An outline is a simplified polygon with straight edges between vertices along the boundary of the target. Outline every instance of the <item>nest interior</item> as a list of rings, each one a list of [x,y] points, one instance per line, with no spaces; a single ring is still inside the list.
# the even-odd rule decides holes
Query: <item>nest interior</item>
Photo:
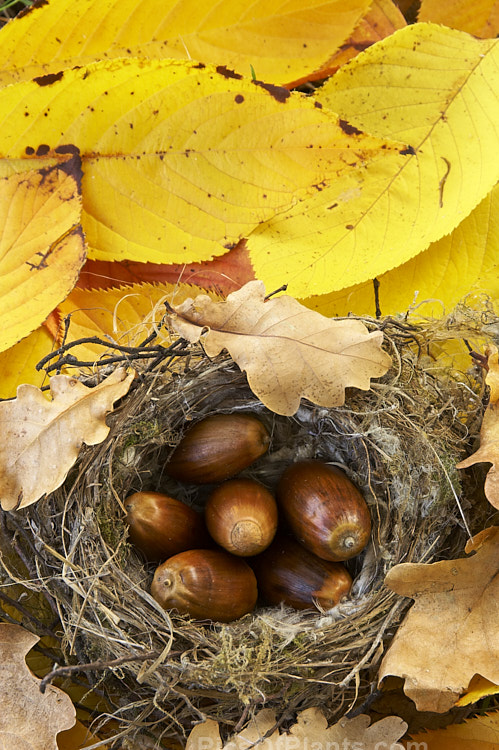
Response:
[[[410,603],[383,587],[384,576],[393,565],[403,562],[426,562],[462,554],[465,535],[458,505],[459,481],[454,465],[462,456],[481,402],[475,385],[462,379],[436,377],[430,360],[420,356],[424,332],[408,334],[385,324],[386,344],[395,366],[367,392],[349,390],[344,407],[324,408],[304,402],[294,417],[281,417],[267,410],[252,394],[243,375],[228,357],[210,360],[195,346],[187,365],[180,357],[169,367],[143,368],[128,394],[109,418],[110,434],[101,445],[84,449],[62,488],[22,512],[2,514],[3,533],[13,538],[31,572],[23,585],[43,593],[59,616],[62,656],[67,664],[96,663],[88,673],[91,684],[106,687],[122,748],[138,734],[159,743],[163,736],[185,738],[194,724],[207,716],[221,722],[229,734],[262,705],[275,708],[280,721],[307,707],[321,706],[330,722],[365,700],[374,685],[381,657]],[[254,612],[231,624],[198,622],[161,608],[148,593],[155,566],[146,563],[128,542],[123,501],[132,491],[153,490],[169,493],[201,509],[210,488],[184,485],[168,478],[164,470],[167,459],[189,424],[210,413],[255,412],[267,426],[272,438],[269,453],[244,472],[273,490],[284,468],[297,459],[314,457],[343,468],[364,494],[373,518],[373,539],[363,554],[346,564],[355,580],[350,597],[330,611],[296,611],[286,607],[257,606]],[[4,581],[21,580],[19,570],[3,555]]]

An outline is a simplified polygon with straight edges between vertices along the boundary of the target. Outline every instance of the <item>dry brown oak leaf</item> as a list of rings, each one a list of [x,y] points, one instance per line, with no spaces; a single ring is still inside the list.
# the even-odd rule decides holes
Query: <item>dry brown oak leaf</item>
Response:
[[[466,546],[466,553],[475,552],[470,558],[447,560],[431,564],[400,564],[391,569],[385,579],[386,585],[398,594],[413,598],[415,602],[404,619],[380,667],[379,681],[390,674],[405,678],[404,693],[415,702],[418,711],[446,712],[456,703],[461,693],[465,691],[474,675],[478,674],[499,685],[499,527],[491,527],[481,532]]]
[[[15,624],[0,624],[0,750],[57,750],[56,734],[72,727],[76,720],[76,713],[70,697],[58,688],[49,684],[43,694],[39,690],[40,681],[30,670],[25,661],[25,656],[39,638]]]
[[[32,385],[24,384],[18,387],[16,399],[0,403],[0,430],[2,437],[0,444],[0,499],[3,510],[12,510],[28,506],[61,485],[75,462],[82,444],[95,445],[103,441],[110,432],[104,417],[112,410],[114,402],[126,394],[134,377],[134,372],[127,374],[124,368],[119,368],[95,387],[88,387],[71,376],[57,375],[50,379],[51,402],[44,396],[41,390]]]
[[[496,346],[491,346],[486,350],[488,371],[485,381],[490,389],[490,400],[483,417],[480,435],[480,446],[478,450],[466,459],[457,464],[457,469],[463,469],[477,463],[487,462],[492,464],[485,481],[484,489],[486,497],[493,506],[499,509],[499,388],[499,373],[498,350]]]
[[[344,403],[346,386],[369,390],[371,378],[379,377],[386,373],[391,364],[391,358],[381,347],[383,335],[380,331],[370,332],[360,320],[332,320],[305,307],[288,295],[266,298],[264,284],[259,281],[250,281],[239,290],[230,294],[224,302],[215,302],[207,295],[199,295],[171,310],[173,327],[183,337],[191,342],[201,341],[208,356],[216,356],[225,348],[241,369],[246,372],[250,388],[269,409],[279,414],[290,416],[298,410],[301,398],[306,398],[320,406],[338,406]]]
[[[221,740],[218,725],[215,721],[209,720],[194,727],[189,736],[185,750],[247,750],[252,747],[262,750],[324,750],[336,748],[362,748],[362,750],[380,750],[385,747],[394,750],[403,750],[403,746],[397,742],[407,729],[407,724],[399,717],[389,716],[370,726],[370,718],[364,714],[351,719],[344,718],[330,727],[321,711],[316,708],[310,708],[298,713],[297,722],[286,733],[280,734],[276,726],[275,714],[269,709],[262,710],[253,718],[248,727],[224,745]]]

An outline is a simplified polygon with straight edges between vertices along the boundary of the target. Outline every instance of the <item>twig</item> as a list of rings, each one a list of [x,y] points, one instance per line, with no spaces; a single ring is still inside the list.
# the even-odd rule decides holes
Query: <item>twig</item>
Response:
[[[154,658],[158,655],[159,651],[151,651],[144,654],[121,657],[107,661],[98,661],[90,663],[56,667],[43,678],[40,684],[40,691],[44,693],[47,686],[54,678],[75,672],[82,671],[96,671],[106,669],[111,669],[126,663],[137,661],[144,661],[150,658]]]

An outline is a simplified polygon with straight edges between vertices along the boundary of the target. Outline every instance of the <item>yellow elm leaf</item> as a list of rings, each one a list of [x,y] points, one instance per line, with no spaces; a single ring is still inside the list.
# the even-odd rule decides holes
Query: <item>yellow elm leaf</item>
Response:
[[[57,165],[15,174],[0,179],[0,352],[5,351],[37,328],[52,310],[73,288],[85,259],[85,243],[79,222],[81,210],[80,182],[81,174],[78,159],[76,155]]]
[[[104,418],[112,409],[114,402],[126,394],[134,377],[134,373],[126,374],[124,368],[118,368],[104,380],[92,388],[67,375],[57,375],[50,379],[51,401],[47,400],[39,389],[27,383],[18,387],[16,399],[0,403],[0,426],[3,439],[0,445],[0,500],[3,510],[10,510],[26,507],[57,488],[64,482],[68,472],[76,460],[82,444],[95,445],[103,441],[110,432]]]
[[[443,311],[449,311],[468,294],[485,293],[493,299],[499,301],[499,184],[486,197],[452,232],[433,243],[423,252],[400,266],[378,276],[380,309],[383,315],[393,315],[406,312],[415,303],[428,302],[417,308],[417,313],[431,317],[440,317]],[[301,301],[308,307],[328,316],[343,316],[353,311],[359,315],[375,315],[375,302],[373,282],[369,281],[325,295],[311,297]]]
[[[352,286],[399,266],[454,229],[490,191],[499,178],[499,160],[493,156],[499,151],[499,91],[498,82],[499,40],[477,40],[464,33],[430,24],[418,24],[401,29],[365,51],[343,67],[316,93],[317,100],[354,126],[379,137],[394,138],[410,145],[404,163],[370,162],[356,180],[349,174],[341,175],[325,188],[259,226],[248,238],[249,253],[257,275],[272,289],[287,281],[291,293],[299,298]]]
[[[430,564],[403,563],[391,568],[385,579],[385,585],[402,596],[410,597],[415,601],[399,628],[381,664],[378,676],[380,682],[390,674],[405,678],[404,693],[415,702],[418,711],[446,712],[455,704],[475,674],[479,674],[497,684],[499,679],[499,527],[491,527],[478,534],[465,551],[475,553],[467,558],[446,560]]]
[[[344,403],[346,386],[369,390],[371,378],[384,375],[392,363],[389,355],[381,349],[383,335],[380,331],[370,332],[362,322],[353,319],[342,321],[330,320],[315,312],[308,310],[293,298],[287,295],[266,299],[264,285],[259,281],[250,281],[239,290],[230,294],[224,302],[215,302],[206,295],[200,295],[172,308],[172,326],[182,336],[192,342],[201,341],[208,356],[216,356],[225,348],[241,369],[246,372],[250,388],[267,407],[278,414],[293,415],[299,407],[302,397],[322,406],[336,406]]]
[[[23,383],[28,383],[38,387],[42,386],[46,374],[35,369],[37,363],[53,349],[53,337],[43,325],[29,335],[10,348],[0,353],[0,399],[11,398],[15,396],[17,387]]]
[[[370,5],[370,0],[325,0],[257,0],[251,4],[233,1],[221,3],[216,0],[140,0],[50,0],[34,7],[9,23],[0,32],[0,86],[98,60],[112,57],[174,58],[191,59],[225,65],[249,77],[252,65],[259,79],[280,84],[305,76],[321,66],[350,34]]]
[[[497,711],[492,713],[465,720],[464,723],[450,725],[444,729],[430,730],[411,735],[411,739],[407,741],[407,748],[421,748],[421,750],[498,750],[499,744],[499,714]]]
[[[462,706],[469,705],[478,701],[487,696],[499,694],[499,685],[495,684],[479,675],[475,675],[471,680],[466,691],[456,704],[458,706]]]
[[[4,623],[0,625],[0,703],[2,708],[0,723],[0,744],[3,750],[57,750],[56,734],[73,726],[75,722],[75,709],[69,697],[60,689],[52,685],[47,686],[46,691],[42,694],[39,688],[40,681],[31,671],[26,664],[25,657],[29,650],[39,641],[38,637],[18,625]]]
[[[166,311],[164,301],[168,301],[171,305],[180,303],[193,294],[195,287],[187,284],[150,284],[145,283],[104,290],[84,290],[76,288],[56,309],[60,317],[71,316],[66,343],[83,338],[94,336],[126,346],[136,346],[158,328]],[[81,361],[96,361],[112,349],[86,342],[71,349],[71,354]],[[164,327],[159,330],[159,337],[153,342],[167,346],[171,343],[168,330]],[[215,293],[207,292],[212,300],[219,299]]]
[[[377,157],[403,159],[398,153],[399,145],[351,131],[333,114],[299,93],[291,94],[285,89],[244,79],[224,69],[180,61],[150,61],[120,59],[62,72],[54,78],[17,83],[0,90],[0,175],[4,163],[31,155],[51,156],[57,148],[78,148],[84,165],[82,226],[94,257],[169,263],[205,260],[222,253],[264,220],[292,205],[306,195],[322,189],[323,182]]]
[[[499,0],[475,0],[471,3],[467,0],[447,0],[443,2],[439,0],[422,0],[418,14],[418,21],[423,22],[428,21],[441,24],[467,32],[481,38],[495,38],[499,32]]]

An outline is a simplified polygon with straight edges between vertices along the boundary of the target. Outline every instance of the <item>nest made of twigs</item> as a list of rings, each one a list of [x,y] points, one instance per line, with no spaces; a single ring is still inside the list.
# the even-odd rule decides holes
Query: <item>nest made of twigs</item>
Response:
[[[115,719],[120,720],[120,748],[138,734],[141,738],[186,737],[193,723],[208,716],[222,722],[229,732],[241,726],[250,713],[264,705],[276,708],[280,721],[293,712],[320,704],[329,720],[337,719],[366,698],[375,680],[381,656],[410,602],[383,587],[385,573],[400,562],[426,562],[463,553],[463,521],[458,507],[459,481],[454,465],[463,456],[471,419],[476,419],[481,400],[472,381],[436,377],[430,359],[420,356],[429,330],[367,320],[370,329],[384,325],[387,349],[393,357],[393,369],[368,392],[350,391],[343,407],[325,409],[304,402],[294,417],[273,415],[250,392],[245,377],[228,357],[210,360],[195,346],[188,362],[178,357],[169,368],[143,366],[131,390],[108,420],[112,431],[102,445],[85,449],[62,488],[21,513],[4,515],[4,531],[16,534],[16,543],[33,562],[28,587],[43,591],[55,604],[63,631],[63,652],[68,664],[96,663],[89,679],[107,685]],[[372,541],[364,553],[347,564],[355,580],[350,598],[329,612],[295,611],[285,607],[263,607],[231,624],[203,623],[161,609],[148,592],[155,566],[146,563],[128,543],[123,500],[132,492],[142,490],[164,491],[201,508],[208,489],[182,485],[165,476],[165,462],[188,425],[204,415],[236,411],[255,412],[267,426],[272,437],[270,452],[244,473],[273,489],[284,468],[298,458],[314,457],[343,468],[364,493],[373,519]],[[9,576],[16,576],[3,562]]]

